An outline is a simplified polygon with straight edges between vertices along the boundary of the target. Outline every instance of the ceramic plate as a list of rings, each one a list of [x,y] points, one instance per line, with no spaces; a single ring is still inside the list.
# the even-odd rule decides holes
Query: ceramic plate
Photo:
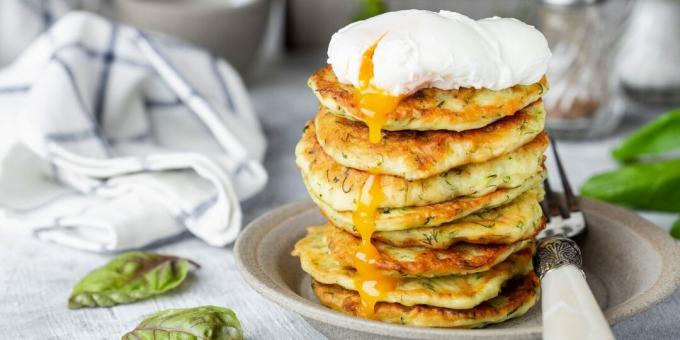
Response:
[[[539,338],[541,333],[540,303],[526,315],[514,320],[480,329],[446,329],[418,328],[366,320],[335,312],[318,303],[311,292],[310,279],[301,269],[298,259],[290,255],[294,243],[305,235],[306,226],[322,224],[325,220],[313,203],[294,203],[277,209],[252,222],[241,234],[235,246],[236,263],[244,279],[256,290],[270,300],[301,315],[314,327],[331,339],[398,338],[412,339],[416,338],[447,339],[454,337],[464,339],[510,339]],[[582,244],[585,271],[590,285],[608,321],[612,324],[650,308],[671,294],[680,284],[680,248],[662,229],[626,210],[604,203],[582,199],[582,204],[589,226]]]

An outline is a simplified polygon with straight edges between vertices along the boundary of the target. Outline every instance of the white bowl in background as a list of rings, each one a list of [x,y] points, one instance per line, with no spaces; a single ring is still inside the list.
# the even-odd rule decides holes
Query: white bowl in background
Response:
[[[269,6],[270,0],[118,0],[113,3],[113,16],[121,21],[146,30],[159,32],[179,38],[208,49],[230,62],[242,75],[246,74],[256,59],[257,53],[261,44],[269,16]]]

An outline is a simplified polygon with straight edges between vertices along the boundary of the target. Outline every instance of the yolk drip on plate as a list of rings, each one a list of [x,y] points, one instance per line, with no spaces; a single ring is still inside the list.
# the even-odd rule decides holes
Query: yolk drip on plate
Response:
[[[375,50],[380,39],[369,48],[363,54],[359,72],[359,82],[360,86],[355,91],[355,95],[361,111],[363,115],[364,122],[368,125],[369,131],[369,139],[371,143],[377,143],[381,141],[381,130],[384,125],[387,114],[395,110],[399,103],[403,98],[403,96],[394,96],[387,92],[378,88],[373,84],[374,70],[373,58]]]
[[[353,259],[356,272],[354,279],[354,284],[360,296],[362,304],[359,314],[364,317],[373,318],[375,304],[379,301],[383,301],[396,284],[395,279],[382,274],[376,264],[379,259],[380,254],[372,242],[372,236],[376,228],[375,221],[379,206],[385,199],[385,195],[382,189],[380,177],[376,169],[372,169],[369,176],[363,185],[356,209],[353,214],[353,223],[361,237],[361,244]],[[373,85],[373,55],[378,41],[363,54],[359,77],[360,87],[355,91],[365,122],[369,128],[369,139],[371,143],[378,143],[381,139],[381,131],[385,121],[386,114],[394,110],[397,106],[402,97],[395,97]]]

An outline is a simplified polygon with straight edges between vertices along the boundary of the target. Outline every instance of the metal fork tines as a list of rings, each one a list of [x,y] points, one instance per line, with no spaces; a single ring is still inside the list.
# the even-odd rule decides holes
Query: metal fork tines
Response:
[[[556,143],[551,136],[550,142],[564,193],[562,196],[557,194],[553,191],[547,177],[544,183],[545,199],[540,203],[548,223],[546,229],[539,234],[539,238],[544,238],[559,234],[562,234],[567,237],[573,237],[579,234],[585,230],[586,225],[584,217],[580,209],[579,202],[575,196],[570,185],[563,166],[557,151]]]

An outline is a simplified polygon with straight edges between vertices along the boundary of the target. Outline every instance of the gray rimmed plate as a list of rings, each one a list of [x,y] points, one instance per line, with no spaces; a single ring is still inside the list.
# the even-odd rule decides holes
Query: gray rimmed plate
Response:
[[[325,223],[325,219],[311,202],[292,204],[276,209],[252,222],[242,233],[236,243],[235,250],[236,263],[244,279],[257,291],[277,304],[298,313],[319,331],[332,339],[396,338],[413,339],[423,338],[436,339],[449,339],[453,337],[464,339],[512,339],[539,338],[541,333],[540,306],[536,307],[526,315],[520,318],[481,329],[444,329],[418,328],[366,320],[335,312],[318,303],[311,292],[309,276],[302,271],[298,259],[289,255],[296,241],[303,237],[307,226]],[[650,308],[671,294],[680,284],[680,247],[661,229],[631,212],[605,203],[581,199],[581,206],[589,223],[588,232],[582,245],[585,271],[590,285],[608,320],[612,324]]]

